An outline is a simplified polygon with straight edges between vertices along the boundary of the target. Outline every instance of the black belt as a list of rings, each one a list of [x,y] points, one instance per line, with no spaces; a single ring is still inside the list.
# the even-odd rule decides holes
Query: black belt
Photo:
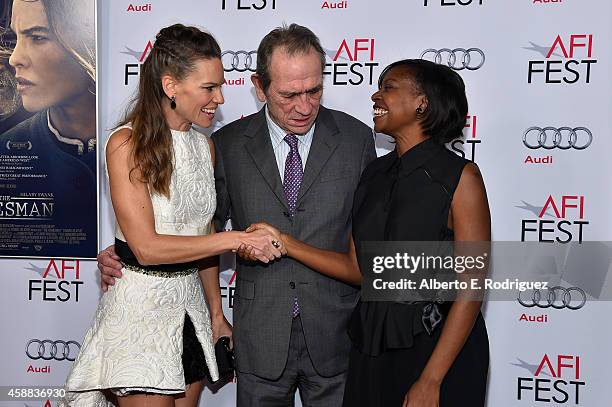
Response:
[[[150,275],[157,275],[163,277],[172,277],[179,276],[176,274],[186,275],[198,270],[197,262],[192,262],[169,264],[147,265],[141,265],[127,243],[117,238],[115,240],[115,252],[120,258],[125,267],[128,269]]]

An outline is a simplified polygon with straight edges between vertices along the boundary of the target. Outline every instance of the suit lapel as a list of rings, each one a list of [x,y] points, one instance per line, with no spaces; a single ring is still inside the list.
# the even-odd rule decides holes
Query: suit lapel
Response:
[[[338,137],[333,137],[339,131],[331,114],[327,109],[321,106],[317,120],[312,142],[305,168],[304,175],[297,199],[297,206],[301,200],[311,187],[321,171],[335,150],[339,141]]]
[[[289,210],[284,193],[279,173],[278,167],[272,146],[266,120],[264,107],[252,120],[244,135],[251,139],[245,145],[245,147],[262,176],[279,201],[287,211]]]

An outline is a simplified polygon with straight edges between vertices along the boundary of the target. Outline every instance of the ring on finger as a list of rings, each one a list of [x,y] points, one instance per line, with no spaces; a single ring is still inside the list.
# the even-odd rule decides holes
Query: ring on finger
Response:
[[[278,240],[275,239],[271,241],[271,243],[274,247],[278,249],[279,247],[280,249],[280,244]]]

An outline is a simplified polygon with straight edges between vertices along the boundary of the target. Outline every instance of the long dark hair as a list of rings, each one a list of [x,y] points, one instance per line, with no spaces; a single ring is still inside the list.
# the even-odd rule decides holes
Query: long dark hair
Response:
[[[138,92],[124,118],[117,126],[131,123],[132,131],[131,136],[133,167],[130,172],[130,177],[136,169],[142,181],[147,183],[151,192],[169,196],[170,192],[170,181],[173,170],[173,155],[171,133],[164,116],[163,101],[167,96],[164,92],[161,81],[162,75],[170,75],[179,82],[195,69],[195,65],[198,60],[220,58],[221,52],[219,45],[211,35],[196,28],[177,24],[162,29],[157,35],[152,49],[141,67]]]

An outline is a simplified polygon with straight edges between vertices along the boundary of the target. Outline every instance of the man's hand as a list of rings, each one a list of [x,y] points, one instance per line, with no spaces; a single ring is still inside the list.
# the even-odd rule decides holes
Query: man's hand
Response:
[[[108,290],[108,286],[115,284],[115,278],[121,278],[122,276],[121,270],[122,266],[120,259],[115,253],[113,244],[102,251],[97,256],[98,268],[101,274],[101,287],[104,293]]]

